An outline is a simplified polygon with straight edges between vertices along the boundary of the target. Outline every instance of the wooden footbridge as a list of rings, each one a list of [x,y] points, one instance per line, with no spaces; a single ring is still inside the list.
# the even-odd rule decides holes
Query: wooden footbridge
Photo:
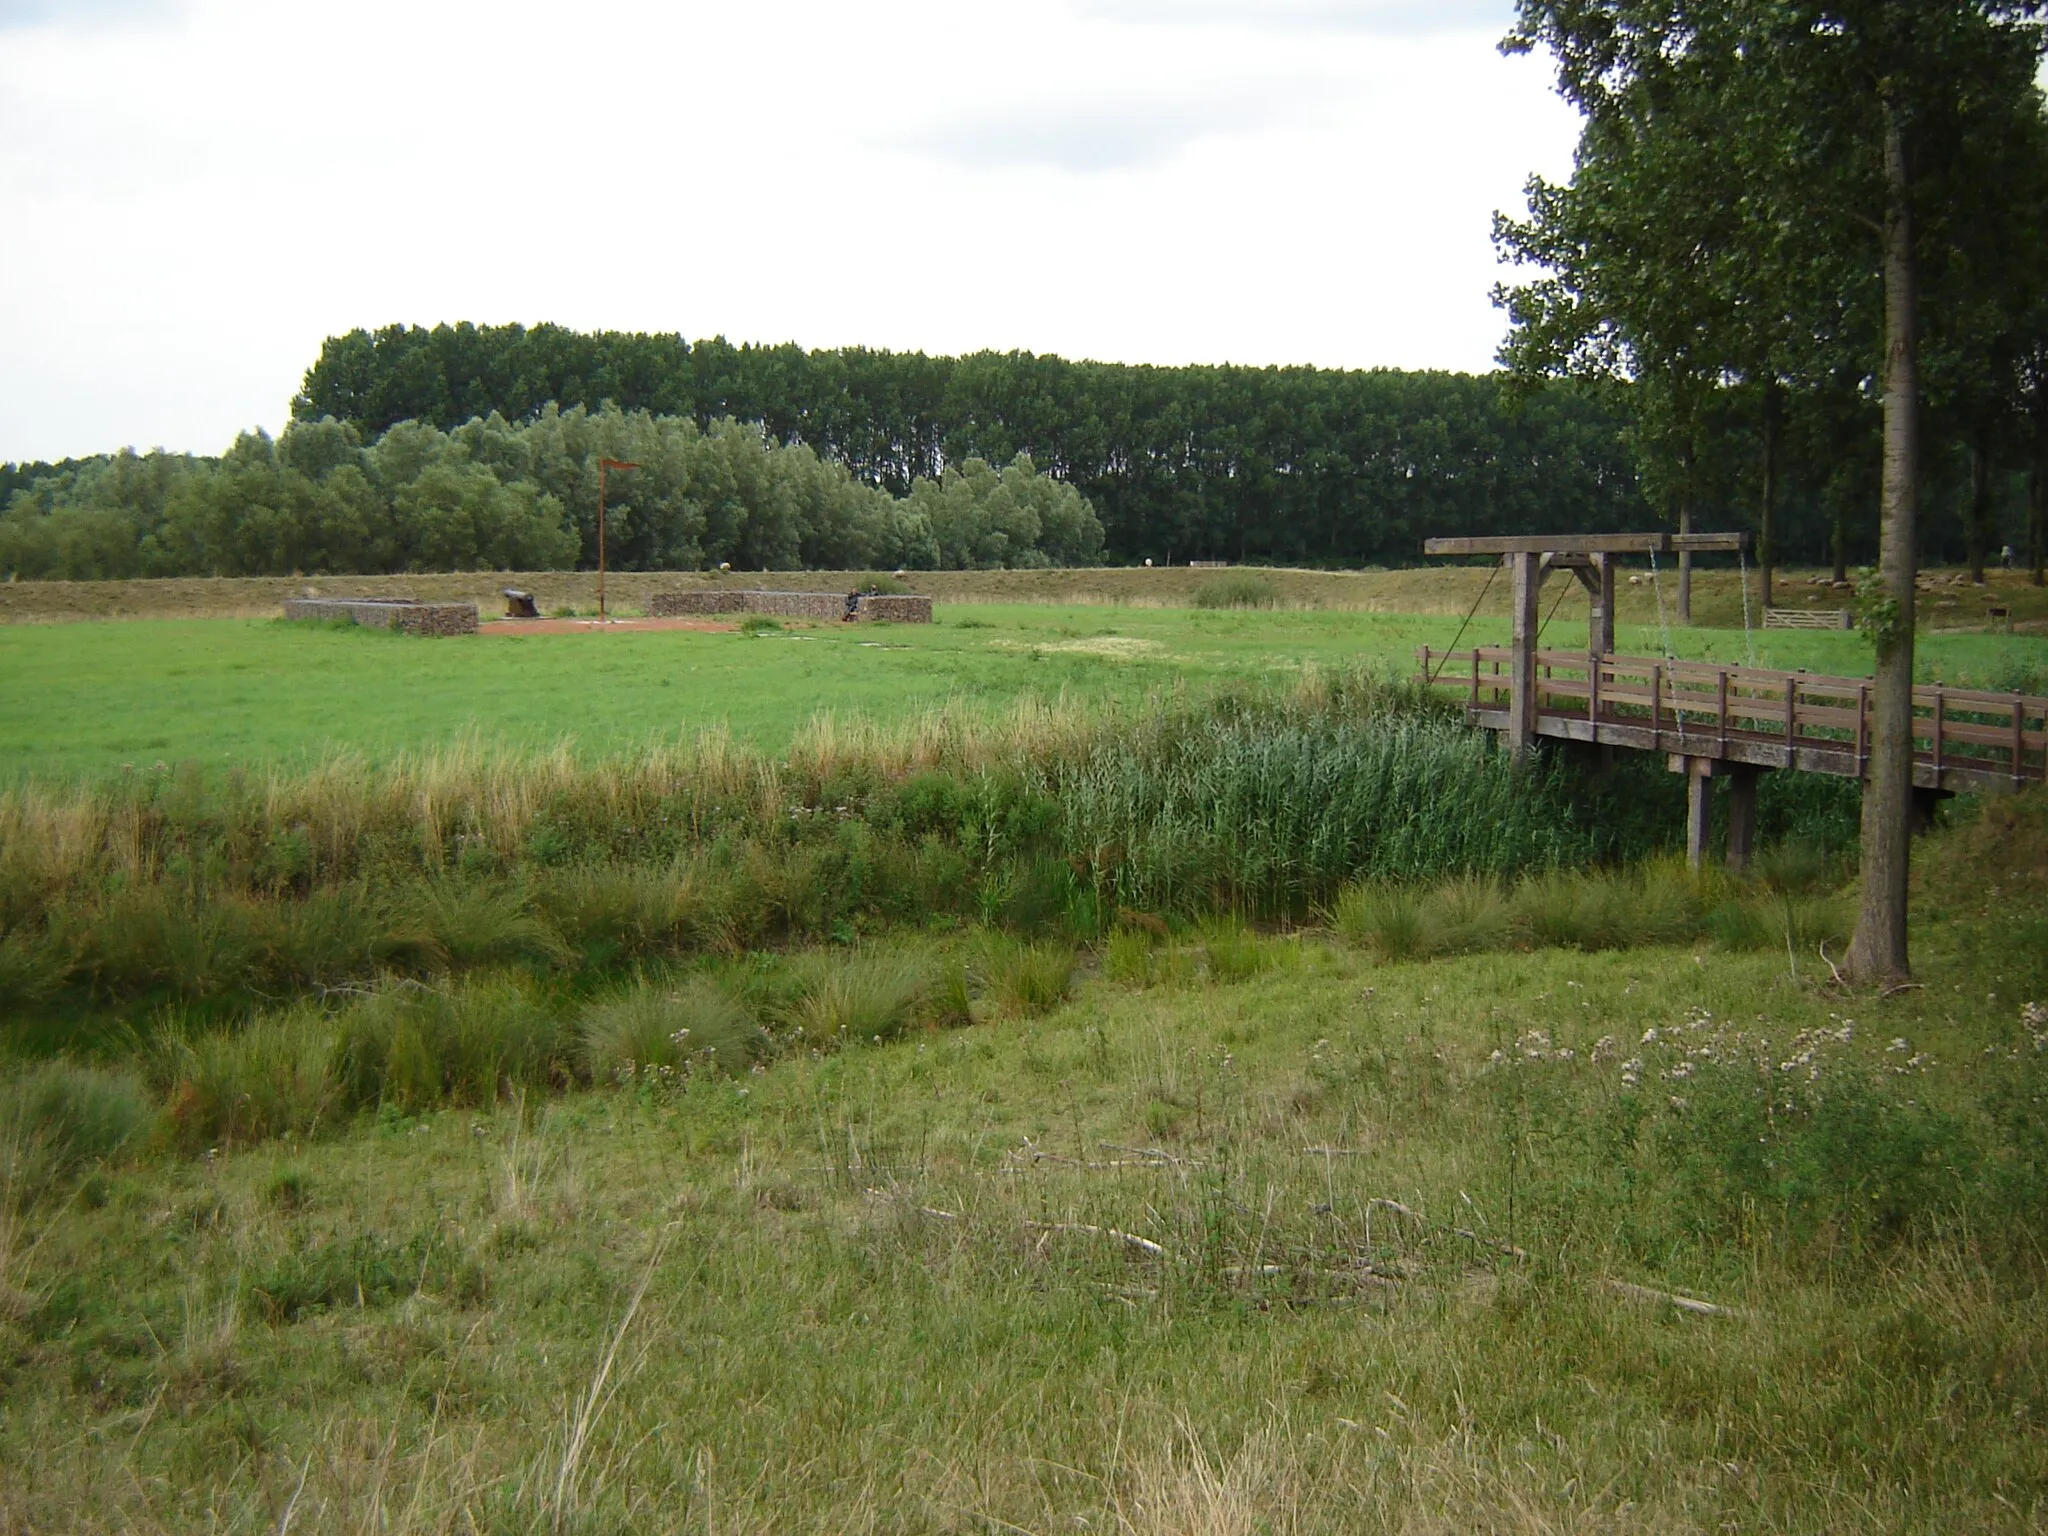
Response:
[[[1621,555],[1743,550],[1747,534],[1652,535],[1429,540],[1428,554],[1500,555],[1514,576],[1514,640],[1510,646],[1419,652],[1423,682],[1464,693],[1469,723],[1498,732],[1509,750],[1523,752],[1539,737],[1666,754],[1670,768],[1688,778],[1688,852],[1696,865],[1706,856],[1713,781],[1728,782],[1728,862],[1746,868],[1754,845],[1757,776],[1771,770],[1816,772],[1862,779],[1868,775],[1873,729],[1872,680],[1613,654],[1614,570]],[[1914,784],[1923,810],[1936,798],[1963,790],[2009,794],[2048,778],[2048,698],[1934,685],[1914,689]],[[1539,650],[1536,596],[1552,570],[1570,570],[1589,589],[1593,610],[1587,652]]]

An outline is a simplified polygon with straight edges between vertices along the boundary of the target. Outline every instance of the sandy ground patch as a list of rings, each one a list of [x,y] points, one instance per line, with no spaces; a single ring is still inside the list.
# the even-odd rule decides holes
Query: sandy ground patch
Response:
[[[1099,636],[1070,640],[1034,642],[1007,640],[991,641],[991,648],[1021,651],[1094,655],[1112,659],[1135,659],[1142,656],[1154,656],[1162,650],[1160,642],[1146,638],[1123,636]]]
[[[737,633],[737,623],[698,618],[666,617],[662,618],[512,619],[488,621],[480,625],[479,634],[513,636],[619,632],[686,631],[713,633]]]

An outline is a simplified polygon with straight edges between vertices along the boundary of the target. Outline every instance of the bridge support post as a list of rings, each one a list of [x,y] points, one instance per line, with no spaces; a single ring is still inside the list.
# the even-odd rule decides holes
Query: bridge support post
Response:
[[[1703,758],[1685,758],[1683,763],[1686,785],[1687,807],[1687,830],[1686,843],[1688,863],[1695,871],[1705,867],[1711,821],[1711,800],[1713,760]]]
[[[1615,557],[1605,553],[1594,553],[1588,557],[1589,567],[1576,567],[1574,573],[1586,589],[1590,602],[1588,647],[1589,657],[1596,658],[1613,653],[1615,646]]]
[[[1724,764],[1728,777],[1726,862],[1730,871],[1738,875],[1747,875],[1754,853],[1756,836],[1759,772],[1754,766],[1743,764]]]
[[[1536,646],[1540,590],[1543,574],[1540,553],[1516,552],[1506,556],[1512,575],[1512,631],[1511,690],[1507,742],[1511,754],[1518,760],[1528,756],[1536,735]]]

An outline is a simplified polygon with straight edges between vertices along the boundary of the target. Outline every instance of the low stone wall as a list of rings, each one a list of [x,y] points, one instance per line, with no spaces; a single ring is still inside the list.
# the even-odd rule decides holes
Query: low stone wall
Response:
[[[434,603],[382,598],[356,599],[300,598],[286,600],[283,606],[286,620],[347,620],[363,626],[394,629],[410,634],[435,637],[478,633],[479,613],[475,603]]]
[[[749,614],[824,622],[838,622],[847,618],[848,606],[846,595],[838,593],[794,592],[784,591],[750,591],[741,595],[745,598],[744,611]]]
[[[849,616],[847,596],[836,593],[752,590],[698,590],[652,594],[647,605],[650,617],[674,617],[740,613],[838,623],[850,616],[858,620],[909,623],[931,623],[934,604],[929,596],[861,595]]]
[[[933,620],[933,598],[921,595],[864,595],[860,599],[856,618],[862,621],[930,624]]]
[[[652,594],[648,601],[647,611],[650,617],[677,617],[710,615],[745,612],[746,593],[739,591],[705,590],[699,591],[665,592]]]

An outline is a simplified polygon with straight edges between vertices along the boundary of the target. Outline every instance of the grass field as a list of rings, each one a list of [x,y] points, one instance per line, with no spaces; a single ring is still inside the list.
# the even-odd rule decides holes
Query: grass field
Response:
[[[1325,609],[1231,610],[944,603],[933,626],[802,626],[756,636],[681,632],[502,637],[426,641],[262,619],[150,620],[114,624],[0,625],[0,779],[57,778],[195,761],[216,766],[314,759],[342,748],[379,758],[471,737],[531,748],[568,739],[590,754],[727,725],[740,740],[779,752],[795,730],[821,711],[894,720],[938,704],[1001,706],[1020,695],[1135,698],[1164,689],[1283,678],[1306,667],[1370,666],[1407,674],[1417,645],[1448,646],[1462,617]],[[1669,628],[1679,654],[1856,675],[1868,672],[1868,647],[1852,633]],[[2048,638],[1975,633],[1924,637],[1921,671],[1955,684],[2048,687]],[[1547,646],[1583,647],[1586,628],[1565,607],[1544,632]],[[1622,624],[1622,649],[1662,651],[1665,628]],[[1479,615],[1462,643],[1505,644],[1505,618]]]
[[[167,583],[73,600],[188,616],[0,625],[0,1532],[898,1532],[1251,1536],[1255,1533],[2044,1530],[2048,1505],[2048,793],[1961,805],[1915,852],[1914,989],[1856,993],[1832,974],[1854,903],[1840,844],[1855,808],[1839,780],[1771,775],[1765,813],[1780,835],[1748,881],[1651,856],[1680,818],[1662,764],[1515,767],[1439,707],[1372,679],[1451,639],[1484,578],[1385,573],[1407,616],[1302,575],[1270,610],[1173,608],[1188,573],[1088,573],[1054,605],[1027,572],[944,595],[935,626],[424,639],[227,615],[249,584]],[[1855,634],[1744,631],[1672,628],[1681,653],[1857,674],[1868,654]],[[1928,677],[2040,688],[2048,639],[1936,632],[1919,651]],[[1631,590],[1620,645],[1660,651],[1666,633]],[[1584,644],[1568,600],[1545,644]],[[1484,609],[1464,643],[1505,638]]]
[[[1951,1205],[1966,1157],[2024,1174],[2026,1116],[1999,1118],[1998,1083],[2043,1093],[2043,1020],[2019,1005],[2048,973],[1981,884],[2048,895],[2048,823],[2039,804],[1940,851],[1943,899],[1922,888],[1922,990],[1887,1001],[1838,995],[1816,958],[1671,947],[1386,962],[1320,938],[1129,934],[1070,984],[1023,1005],[983,990],[977,1026],[788,1057],[756,1073],[648,1078],[565,1098],[384,1111],[310,1138],[119,1162],[0,1230],[1,1529],[94,1531],[1123,1532],[2039,1530],[2048,1513],[2048,1319],[2040,1277],[2040,1184],[2022,1179],[1994,1206]]]

